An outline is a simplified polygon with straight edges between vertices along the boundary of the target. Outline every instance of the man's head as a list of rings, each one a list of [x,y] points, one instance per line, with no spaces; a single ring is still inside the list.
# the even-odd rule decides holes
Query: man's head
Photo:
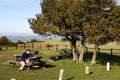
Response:
[[[31,51],[32,50],[28,49],[26,51],[27,54],[31,53]]]

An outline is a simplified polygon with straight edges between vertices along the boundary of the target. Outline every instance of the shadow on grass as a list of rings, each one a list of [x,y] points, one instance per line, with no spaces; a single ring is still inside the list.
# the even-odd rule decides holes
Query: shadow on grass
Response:
[[[55,65],[47,64],[45,66],[46,68],[50,68],[57,67]]]
[[[33,69],[39,69],[43,68],[43,69],[57,67],[55,65],[47,64],[46,64],[43,66],[35,65],[30,68]]]
[[[120,56],[118,55],[110,55],[110,53],[98,53],[97,56],[97,64],[107,65],[105,64],[108,62],[110,62],[113,66],[115,64],[120,66]],[[84,56],[84,60],[85,62],[93,60],[92,59],[92,57],[93,53],[91,52],[87,53],[85,53]]]
[[[109,53],[101,53],[103,52],[97,54],[97,64],[107,65],[106,64],[108,61],[109,63],[110,61],[111,65],[115,65],[113,64],[118,65],[120,66],[120,54],[118,53],[116,53],[112,55]],[[84,54],[84,60],[83,58],[84,62],[91,61],[92,60],[93,52],[88,52]],[[70,52],[66,53],[64,59],[66,58],[70,59],[74,58],[71,56],[73,56],[71,52],[69,51]]]
[[[65,80],[73,80],[74,78],[75,77],[71,77],[67,79]]]
[[[29,69],[39,69],[43,68],[43,69],[57,67],[55,65],[47,64],[35,64]]]

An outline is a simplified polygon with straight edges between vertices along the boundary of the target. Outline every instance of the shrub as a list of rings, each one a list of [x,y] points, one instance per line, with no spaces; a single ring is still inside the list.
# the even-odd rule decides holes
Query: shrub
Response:
[[[52,47],[53,47],[53,45],[47,44],[46,46],[47,48]]]
[[[18,44],[24,44],[24,42],[20,40],[19,40],[15,43]]]
[[[0,45],[4,46],[10,44],[8,43],[12,43],[6,36],[2,36],[0,39]]]
[[[32,44],[33,42],[37,42],[37,40],[35,39],[31,39]]]

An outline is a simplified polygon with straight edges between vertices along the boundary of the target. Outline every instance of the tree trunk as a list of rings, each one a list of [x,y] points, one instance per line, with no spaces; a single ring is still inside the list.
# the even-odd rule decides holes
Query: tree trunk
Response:
[[[74,50],[75,52],[73,45],[71,49],[72,51],[73,57],[73,61],[75,61],[75,55]]]
[[[76,46],[72,46],[73,59],[73,61],[76,61],[74,62],[78,63],[78,56],[76,48]]]
[[[95,47],[93,54],[92,60],[91,64],[96,64],[96,60],[98,51],[98,46],[96,44]]]
[[[85,49],[85,45],[82,45],[81,48],[81,52],[79,56],[79,63],[83,62],[83,60]]]

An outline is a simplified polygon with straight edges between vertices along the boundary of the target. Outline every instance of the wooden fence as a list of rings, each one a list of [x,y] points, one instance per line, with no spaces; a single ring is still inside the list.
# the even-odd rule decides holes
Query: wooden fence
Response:
[[[7,51],[9,49],[16,49],[17,51],[18,48],[29,49],[27,48],[32,49],[38,49],[43,50],[41,49],[50,50],[56,50],[57,51],[63,49],[71,49],[71,46],[70,45],[66,45],[52,44],[37,44],[37,45],[33,43],[27,44],[29,43],[25,44],[19,44],[15,46],[11,46],[7,45],[6,47]],[[110,55],[117,54],[119,54],[120,56],[120,49],[105,49],[99,48],[98,52],[100,53],[105,52],[110,53]],[[94,48],[86,48],[86,53],[94,50]],[[80,45],[77,45],[77,47],[80,51]]]
[[[49,50],[54,49],[52,50],[57,50],[57,51],[61,49],[71,49],[70,45],[66,45],[52,44],[37,44],[37,45],[33,43],[29,44],[19,44],[15,46],[12,46],[7,45],[6,48],[7,50],[12,48],[11,47],[13,48],[11,49],[16,49],[16,50],[20,48],[26,49],[30,48],[28,49],[40,49],[40,50],[44,49]]]

